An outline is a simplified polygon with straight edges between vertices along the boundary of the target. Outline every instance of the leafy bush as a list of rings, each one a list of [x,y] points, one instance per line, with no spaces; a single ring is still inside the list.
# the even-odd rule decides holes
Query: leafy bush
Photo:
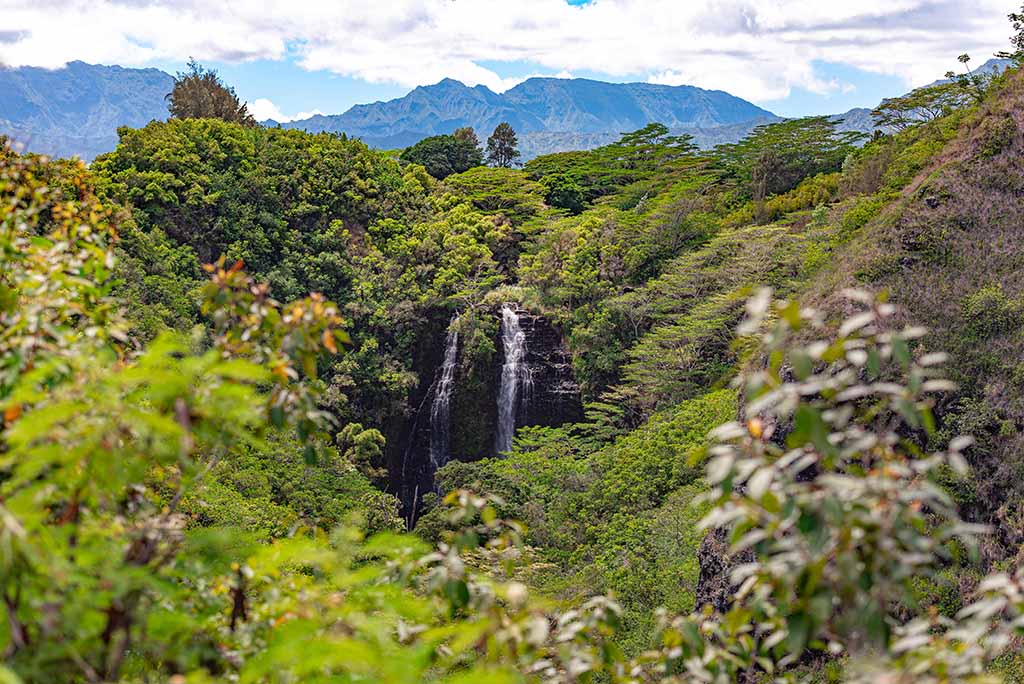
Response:
[[[1024,577],[997,575],[981,581],[981,598],[951,620],[905,613],[914,578],[935,576],[951,558],[954,539],[970,543],[978,530],[964,524],[929,475],[942,466],[963,472],[965,437],[926,455],[903,439],[908,430],[931,430],[933,396],[950,388],[935,370],[943,358],[933,353],[914,360],[909,343],[923,333],[887,327],[894,308],[858,294],[865,307],[832,335],[798,348],[791,335],[824,329],[817,315],[764,293],[748,303],[744,334],[761,330],[768,365],[750,372],[743,386],[745,420],[717,427],[706,471],[708,512],[699,525],[729,536],[735,553],[755,549],[753,561],[736,567],[731,577],[740,584],[725,613],[659,614],[651,648],[631,659],[617,645],[624,613],[615,600],[596,596],[567,611],[535,597],[514,577],[530,554],[522,545],[523,528],[498,516],[499,500],[457,490],[446,498],[449,513],[434,549],[414,537],[383,533],[364,542],[359,532],[344,527],[329,538],[311,529],[260,546],[246,528],[253,516],[283,514],[280,508],[229,504],[240,517],[192,530],[182,505],[187,497],[219,499],[228,488],[257,505],[296,464],[220,469],[222,464],[245,463],[275,431],[295,427],[307,466],[321,462],[325,416],[318,405],[317,356],[347,342],[336,307],[316,295],[282,307],[235,265],[211,264],[202,308],[213,329],[206,345],[169,333],[130,353],[111,288],[114,237],[85,182],[72,198],[43,183],[38,161],[8,156],[0,167],[0,369],[4,479],[0,483],[0,584],[6,615],[0,676],[13,682],[179,680],[265,682],[288,680],[499,682],[539,679],[556,684],[602,679],[614,682],[734,681],[756,671],[791,681],[799,672],[788,668],[811,651],[848,656],[850,681],[951,682],[978,675],[1011,642],[1024,610]],[[653,601],[675,591],[676,604],[687,604],[695,570],[686,549],[696,545],[692,448],[703,442],[706,428],[733,411],[729,392],[692,401],[590,459],[593,486],[578,510],[613,517],[613,525],[600,528],[595,551],[604,580]],[[654,583],[628,569],[631,564],[672,571]],[[586,440],[570,434],[568,444],[588,455]],[[664,499],[658,496],[682,481],[691,485]],[[614,524],[630,507],[642,514]],[[792,424],[783,444],[773,433]]]
[[[981,144],[979,148],[980,154],[985,157],[993,157],[1008,148],[1018,133],[1018,127],[1014,119],[1008,115],[986,118],[980,125]]]
[[[257,445],[268,426],[297,426],[307,460],[314,460],[325,419],[312,392],[318,354],[346,341],[335,306],[314,295],[283,308],[237,269],[211,264],[204,309],[212,322],[212,338],[202,346],[178,334],[163,334],[144,350],[130,350],[116,299],[112,298],[115,232],[79,166],[69,169],[73,194],[44,184],[50,170],[38,159],[9,156],[0,162],[0,320],[5,332],[0,341],[0,408],[3,412],[0,508],[0,590],[5,598],[8,628],[1,634],[8,664],[27,681],[118,681],[131,658],[189,668],[210,649],[214,636],[205,623],[221,612],[211,601],[216,593],[189,592],[225,563],[225,556],[178,558],[190,538],[182,499],[202,491],[207,475],[249,445]],[[178,619],[168,622],[168,604],[181,607]],[[207,491],[217,497],[217,482]]]
[[[1005,295],[1001,287],[997,285],[983,287],[965,298],[963,304],[963,314],[970,333],[981,339],[1016,331],[1022,324],[1024,312],[1020,303],[1012,300]]]
[[[844,237],[852,236],[869,222],[879,215],[888,203],[887,197],[870,196],[857,199],[844,211],[840,220],[841,230]]]

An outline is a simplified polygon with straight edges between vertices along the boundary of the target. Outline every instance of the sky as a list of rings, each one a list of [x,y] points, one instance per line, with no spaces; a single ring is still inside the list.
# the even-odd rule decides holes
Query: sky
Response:
[[[1020,0],[519,0],[230,0],[0,0],[0,65],[57,68],[71,60],[180,71],[190,56],[217,70],[248,104],[258,119],[290,120],[316,113],[341,113],[354,104],[398,98],[416,86],[432,84],[446,77],[501,92],[532,76],[581,77],[610,81],[693,85],[738,95],[783,116],[838,113],[856,106],[869,107],[958,68],[957,55],[969,53],[975,67],[1009,44],[1007,13],[1020,7]]]

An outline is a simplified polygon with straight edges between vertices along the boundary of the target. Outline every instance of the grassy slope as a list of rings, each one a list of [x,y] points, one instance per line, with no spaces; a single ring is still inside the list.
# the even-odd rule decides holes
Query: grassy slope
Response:
[[[1011,75],[977,110],[961,117],[953,139],[946,145],[941,131],[917,142],[921,152],[937,152],[903,190],[890,208],[866,226],[829,270],[822,272],[810,289],[807,299],[829,311],[840,312],[846,306],[839,294],[846,286],[888,291],[908,320],[931,328],[926,346],[951,353],[954,379],[961,385],[960,395],[941,408],[945,434],[972,433],[980,440],[973,452],[976,483],[958,492],[962,504],[976,517],[999,524],[1000,534],[989,553],[991,558],[1005,556],[1024,542],[1020,523],[1024,514],[1024,462],[1021,429],[1024,424],[1024,259],[1024,102],[1024,73]]]

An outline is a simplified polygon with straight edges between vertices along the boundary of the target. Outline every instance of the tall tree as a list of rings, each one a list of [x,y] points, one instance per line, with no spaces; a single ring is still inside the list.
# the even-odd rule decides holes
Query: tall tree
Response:
[[[1014,35],[1010,39],[1014,49],[1012,52],[1008,51],[1001,51],[995,56],[1006,59],[1013,59],[1018,62],[1024,60],[1024,4],[1019,12],[1010,12],[1008,16],[1014,31]]]
[[[974,70],[968,65],[972,58],[967,54],[963,54],[958,57],[958,61],[965,67],[965,73],[957,73],[951,70],[945,73],[946,78],[958,85],[962,92],[976,103],[981,103],[985,98],[990,86],[1000,73],[997,67],[989,71]]]
[[[215,70],[207,69],[191,58],[186,71],[176,73],[174,89],[166,97],[172,117],[181,119],[198,118],[216,118],[246,125],[255,125],[256,121],[248,111],[247,106],[239,99],[234,90],[223,82]]]
[[[494,130],[487,142],[487,162],[494,166],[508,168],[518,164],[520,153],[517,148],[518,142],[516,133],[509,123],[501,122]]]

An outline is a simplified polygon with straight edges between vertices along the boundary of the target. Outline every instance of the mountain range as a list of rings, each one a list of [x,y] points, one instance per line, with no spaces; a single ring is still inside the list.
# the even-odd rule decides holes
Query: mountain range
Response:
[[[266,120],[265,125],[342,133],[363,139],[370,146],[387,149],[405,147],[427,136],[447,133],[470,125],[482,140],[503,120],[518,131],[523,161],[548,152],[596,147],[616,140],[621,134],[659,121],[674,132],[691,134],[702,148],[741,139],[759,124],[780,120],[775,114],[724,91],[643,83],[609,83],[586,79],[530,78],[500,95],[481,85],[470,87],[451,79],[415,88],[403,97],[384,102],[356,105],[340,115],[318,115],[303,120],[280,123]],[[173,87],[173,77],[157,69],[137,69],[87,64],[78,60],[54,71],[35,67],[0,68],[0,132],[30,150],[57,156],[77,156],[88,160],[117,146],[119,126],[139,127],[168,115],[165,97]],[[869,109],[858,108],[835,117],[844,119],[841,129],[870,132],[874,128]],[[981,69],[1006,68],[1007,60],[989,60]]]
[[[621,133],[638,129],[652,122],[660,122],[675,131],[690,132],[710,142],[717,142],[714,132],[722,133],[726,139],[738,139],[755,124],[778,119],[774,114],[728,93],[689,86],[671,86],[642,83],[609,83],[586,79],[530,78],[500,95],[483,86],[470,87],[449,78],[430,86],[417,87],[405,96],[391,101],[355,106],[340,115],[321,115],[280,125],[312,131],[343,132],[360,138],[372,146],[384,148],[406,147],[427,136],[450,133],[459,127],[470,126],[484,139],[499,122],[508,121],[517,130],[525,159],[544,152],[597,146],[618,138]]]
[[[340,115],[317,115],[301,121],[262,123],[312,131],[342,132],[362,139],[370,146],[387,149],[408,146],[427,136],[448,133],[462,126],[472,126],[484,139],[497,124],[506,120],[518,131],[524,160],[546,152],[595,147],[615,140],[624,132],[635,130],[653,122],[662,122],[677,132],[689,132],[704,146],[738,140],[758,124],[779,119],[774,114],[734,95],[690,86],[671,86],[641,83],[608,83],[586,79],[531,78],[500,95],[483,86],[470,87],[451,79],[416,88],[398,99],[354,106]],[[0,132],[29,150],[57,156],[78,156],[87,160],[116,147],[119,126],[139,127],[168,115],[165,97],[173,87],[173,77],[157,69],[136,69],[88,64],[78,61],[56,70],[29,67],[0,69]]]
[[[59,69],[52,70],[34,67],[0,68],[0,132],[29,150],[61,157],[78,156],[87,160],[113,149],[118,141],[117,128],[121,126],[140,127],[155,119],[165,119],[168,113],[165,97],[173,87],[173,77],[159,69],[140,69],[95,65],[74,61]]]

